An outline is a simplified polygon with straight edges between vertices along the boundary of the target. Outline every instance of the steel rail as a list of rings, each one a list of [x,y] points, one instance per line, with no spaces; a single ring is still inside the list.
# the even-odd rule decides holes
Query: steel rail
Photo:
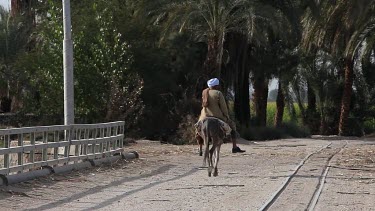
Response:
[[[318,153],[332,145],[332,142],[329,143],[329,144],[307,155],[295,168],[292,174],[287,177],[283,183],[275,193],[274,191],[274,193],[269,200],[267,200],[259,210],[260,211],[265,211],[269,209],[274,203],[286,188],[290,183],[292,179],[293,179],[300,169],[311,156]]]
[[[348,142],[347,140],[344,146],[343,144],[339,151],[338,149],[335,153],[331,155],[327,161],[323,172],[321,176],[320,175],[320,179],[316,189],[314,192],[313,196],[310,201],[307,207],[307,210],[309,211],[314,211],[317,204],[321,194],[323,190],[324,185],[329,171],[331,167],[331,162],[334,156],[342,152],[343,149],[347,146]]]

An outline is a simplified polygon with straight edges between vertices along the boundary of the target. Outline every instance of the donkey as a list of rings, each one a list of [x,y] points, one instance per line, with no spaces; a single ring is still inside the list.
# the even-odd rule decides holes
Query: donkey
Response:
[[[220,149],[222,144],[225,137],[228,132],[228,127],[230,131],[230,129],[225,122],[213,117],[207,117],[201,121],[200,126],[200,131],[197,131],[202,135],[204,142],[205,146],[204,159],[204,165],[206,165],[208,159],[208,175],[210,178],[213,170],[213,177],[218,176],[218,170],[217,168],[219,160]],[[209,143],[213,143],[211,149],[209,149]]]

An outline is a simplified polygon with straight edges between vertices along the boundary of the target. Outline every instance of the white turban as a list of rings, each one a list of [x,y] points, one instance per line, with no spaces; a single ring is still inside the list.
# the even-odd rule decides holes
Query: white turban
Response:
[[[213,87],[219,85],[219,80],[216,78],[214,78],[207,81],[207,83],[208,87],[212,88]]]

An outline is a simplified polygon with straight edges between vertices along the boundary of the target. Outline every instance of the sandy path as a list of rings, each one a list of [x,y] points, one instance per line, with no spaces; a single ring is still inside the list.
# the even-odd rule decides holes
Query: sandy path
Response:
[[[139,152],[141,159],[133,161],[120,161],[110,166],[104,166],[62,175],[54,175],[7,187],[0,187],[0,204],[1,210],[139,210],[258,210],[275,192],[305,156],[329,144],[331,140],[290,139],[248,144],[240,144],[247,152],[243,154],[230,154],[231,144],[225,144],[222,148],[219,167],[219,177],[208,178],[206,169],[200,168],[202,164],[202,158],[197,155],[196,150],[197,146],[177,146],[161,144],[157,142],[141,141],[125,148],[130,151],[135,150]],[[371,210],[374,202],[368,203],[368,199],[374,197],[375,191],[374,184],[375,180],[374,171],[363,174],[337,168],[331,170],[317,207],[320,210],[350,210],[355,205],[347,206],[352,203],[360,204],[362,210]],[[290,186],[269,210],[303,210],[309,198],[319,179],[320,172],[310,169],[318,169],[324,166],[324,162],[318,162],[322,157],[318,155],[306,164],[306,168],[301,169],[301,174],[312,173],[316,177],[299,177],[292,181]],[[366,162],[366,168],[375,169],[374,163],[365,159],[372,153],[361,151],[368,151],[375,150],[373,142],[352,141],[345,150],[334,158],[335,165],[359,166]],[[353,161],[345,158],[350,153],[357,153],[357,160]],[[356,179],[362,176],[367,178],[362,185]],[[358,187],[353,190],[348,186]],[[295,196],[302,199],[297,201]],[[347,181],[346,177],[353,178]]]

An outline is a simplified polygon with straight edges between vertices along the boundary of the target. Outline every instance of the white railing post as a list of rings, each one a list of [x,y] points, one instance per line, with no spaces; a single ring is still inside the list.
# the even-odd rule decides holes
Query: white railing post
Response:
[[[4,168],[8,169],[9,171],[10,163],[10,159],[9,154],[5,154],[4,157]],[[4,140],[4,148],[10,148],[10,135],[5,135]]]

